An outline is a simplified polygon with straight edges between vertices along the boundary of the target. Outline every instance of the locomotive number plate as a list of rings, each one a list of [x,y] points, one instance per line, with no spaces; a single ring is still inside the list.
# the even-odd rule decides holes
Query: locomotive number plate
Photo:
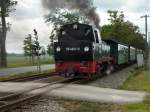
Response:
[[[79,46],[78,48],[73,47],[69,48],[67,46],[66,51],[80,51],[80,50]]]

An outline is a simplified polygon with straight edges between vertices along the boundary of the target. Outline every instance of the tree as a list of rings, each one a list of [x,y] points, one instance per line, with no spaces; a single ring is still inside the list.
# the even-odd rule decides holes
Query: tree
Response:
[[[53,46],[49,44],[48,46],[47,44],[47,54],[50,56],[54,55],[53,54],[53,47],[52,49]]]
[[[51,33],[49,38],[50,40],[50,44],[48,44],[47,48],[47,52],[49,56],[53,55],[53,54],[54,50],[53,52],[54,41],[56,40],[55,36],[56,38],[56,34],[54,34],[58,31],[54,29],[51,31]]]
[[[24,53],[25,57],[29,57],[31,63],[32,62],[34,66],[34,61],[33,48],[33,44],[32,35],[30,34],[29,33],[27,37],[26,37],[24,41],[24,45],[23,50],[24,48]]]
[[[7,67],[7,59],[6,46],[5,44],[6,40],[7,26],[6,21],[6,17],[8,17],[10,13],[11,12],[15,10],[14,7],[17,3],[16,1],[10,0],[0,0],[0,10],[1,8],[0,14],[2,26],[1,30],[0,41],[0,61],[1,59],[0,63],[0,67]]]
[[[53,44],[56,39],[57,41],[57,35],[60,28],[62,26],[66,24],[68,24],[76,22],[84,23],[88,23],[88,21],[85,16],[83,16],[77,11],[69,11],[66,9],[62,9],[64,10],[57,8],[59,9],[57,9],[49,14],[49,15],[46,16],[46,21],[47,23],[51,23],[53,25],[53,29],[51,31],[49,39],[50,37],[50,43],[47,47],[47,52],[50,56],[51,54],[52,52],[53,54]]]
[[[41,57],[42,55],[44,60],[45,59],[46,51],[44,46],[41,46]]]
[[[110,17],[108,20],[112,23],[110,24],[120,23],[124,22],[124,15],[122,11],[121,12],[108,10],[108,13]]]
[[[34,36],[33,47],[33,52],[35,56],[40,56],[42,54],[39,52],[41,49],[41,48],[38,38],[38,33],[36,29],[34,29],[33,32],[34,32]]]
[[[40,58],[41,54],[40,49],[41,51],[41,47],[38,39],[38,33],[36,29],[33,30],[34,34],[34,38],[35,40],[33,42],[33,52],[34,56],[37,56],[38,68],[39,71],[41,71]]]
[[[110,18],[108,19],[110,22],[110,24],[106,25],[103,26],[101,32],[103,40],[104,39],[114,39],[123,43],[129,44],[130,45],[144,50],[145,48],[144,43],[146,42],[139,30],[139,27],[135,25],[131,22],[130,21],[126,21],[124,20],[124,16],[123,12],[113,11],[108,11],[108,13],[110,16]]]
[[[46,51],[44,46],[42,46],[41,49],[41,55],[46,55]]]
[[[38,65],[40,61],[40,56],[43,55],[45,55],[46,54],[45,49],[44,47],[41,47],[38,39],[38,33],[36,29],[34,29],[33,32],[34,32],[34,36],[30,35],[32,34],[27,34],[29,35],[25,38],[24,43],[24,48],[23,46],[24,51],[24,54],[25,56],[30,58],[30,63],[32,60],[33,66],[35,62],[35,57],[37,57]]]

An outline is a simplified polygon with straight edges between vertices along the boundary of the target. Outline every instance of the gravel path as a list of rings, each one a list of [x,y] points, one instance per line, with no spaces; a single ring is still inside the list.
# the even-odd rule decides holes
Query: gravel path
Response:
[[[108,76],[105,76],[96,80],[97,81],[93,81],[89,83],[87,84],[89,85],[99,87],[110,88],[114,88],[115,89],[121,86],[126,80],[129,76],[130,75],[130,71],[134,70],[135,65],[131,66],[116,72]]]
[[[0,76],[10,75],[24,73],[33,71],[37,71],[37,66],[31,66],[29,67],[21,67],[15,68],[1,69],[0,72]],[[41,66],[41,70],[45,70],[54,69],[54,64],[49,64],[51,65],[43,65]]]

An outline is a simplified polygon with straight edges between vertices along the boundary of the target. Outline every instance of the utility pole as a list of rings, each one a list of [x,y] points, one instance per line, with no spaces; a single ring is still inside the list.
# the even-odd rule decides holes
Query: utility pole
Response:
[[[141,16],[141,18],[145,18],[145,36],[146,40],[145,49],[145,57],[147,60],[148,56],[148,22],[147,21],[149,16],[150,18],[150,16],[146,14],[143,16]],[[145,61],[146,66],[147,64],[146,59]]]
[[[146,66],[149,66],[147,67],[148,69],[148,78],[150,83],[150,41],[147,40],[149,40],[148,37],[149,36],[148,33],[148,24],[147,21],[149,16],[150,18],[150,16],[146,14],[143,16],[141,16],[141,18],[145,18],[145,31],[146,43],[145,48],[146,46],[145,50],[146,48],[146,59],[148,59],[147,62],[148,60],[148,64],[145,59],[145,62]]]
[[[148,29],[147,20],[149,16],[150,18],[150,16],[146,14],[147,15],[141,16],[141,18],[145,18],[145,31],[146,43],[148,40],[148,31],[147,33]]]

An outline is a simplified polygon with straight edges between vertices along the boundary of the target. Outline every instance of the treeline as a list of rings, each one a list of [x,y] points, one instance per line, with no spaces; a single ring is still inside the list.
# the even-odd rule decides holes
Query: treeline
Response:
[[[25,57],[30,59],[29,60],[34,66],[35,62],[35,59],[36,57],[39,62],[40,60],[40,56],[45,55],[46,55],[46,51],[44,47],[40,45],[40,43],[38,39],[38,33],[35,28],[33,31],[34,32],[34,36],[33,36],[30,34],[28,34],[28,35],[25,39],[23,43],[23,48]]]
[[[26,57],[26,60],[27,58],[30,62],[31,63],[34,65],[36,64],[36,60],[39,61],[40,61],[40,58],[43,57],[44,57],[44,60],[47,55],[52,56],[53,52],[52,46],[50,44],[46,46],[48,47],[46,49],[43,45],[42,47],[39,41],[38,33],[36,29],[33,30],[34,35],[30,34],[27,35],[24,40],[23,43],[24,56]]]
[[[131,22],[129,21],[125,21],[125,14],[124,16],[123,12],[115,11],[109,11],[111,10],[108,11],[110,24],[102,26],[101,32],[103,40],[104,39],[114,39],[121,42],[138,48],[141,49],[145,50],[146,40],[142,37],[144,37],[144,35],[140,33],[139,28],[139,27],[135,25]]]

